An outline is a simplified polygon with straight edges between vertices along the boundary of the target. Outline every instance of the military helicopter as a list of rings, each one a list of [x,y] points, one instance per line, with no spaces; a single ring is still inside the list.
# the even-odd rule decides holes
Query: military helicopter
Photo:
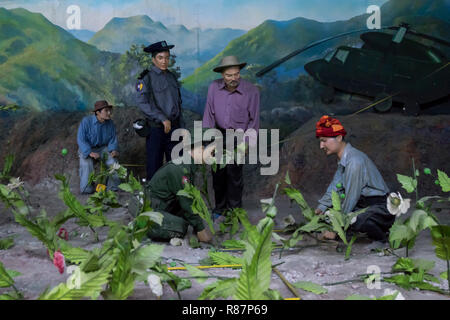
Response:
[[[364,32],[360,37],[364,43],[361,48],[346,46],[340,46],[327,54],[324,58],[307,63],[304,68],[311,76],[328,87],[332,90],[336,89],[345,92],[375,98],[373,105],[378,112],[386,112],[391,109],[393,101],[403,104],[403,109],[406,114],[413,115],[418,115],[421,109],[420,105],[442,99],[448,98],[450,91],[450,70],[448,57],[438,48],[426,45],[405,37],[408,33],[450,47],[450,42],[436,37],[414,31],[407,23],[402,23],[398,26],[382,27],[376,31]],[[311,48],[328,41],[368,30],[367,29],[351,31],[317,41],[293,52],[263,69],[256,74],[259,77],[293,57]],[[395,35],[380,31],[382,30],[396,30]]]

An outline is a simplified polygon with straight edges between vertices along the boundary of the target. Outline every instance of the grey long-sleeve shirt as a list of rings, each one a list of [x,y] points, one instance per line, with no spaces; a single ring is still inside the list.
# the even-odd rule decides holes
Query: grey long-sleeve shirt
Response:
[[[164,71],[154,66],[152,66],[147,74],[142,79],[138,79],[136,84],[137,98],[138,105],[142,112],[151,120],[159,123],[168,120],[173,121],[177,119],[181,116],[181,105],[182,103],[179,88],[179,84],[174,75],[169,71]],[[153,93],[157,103],[158,107],[154,104]]]
[[[344,213],[349,213],[353,211],[361,195],[366,197],[375,196],[382,196],[390,192],[380,173],[373,162],[370,160],[366,154],[358,150],[347,143],[342,157],[338,163],[338,167],[333,179],[328,187],[326,192],[319,201],[318,209],[321,209],[324,213],[327,209],[332,207],[332,191],[338,191],[336,185],[341,183],[346,196],[342,204],[342,209]]]

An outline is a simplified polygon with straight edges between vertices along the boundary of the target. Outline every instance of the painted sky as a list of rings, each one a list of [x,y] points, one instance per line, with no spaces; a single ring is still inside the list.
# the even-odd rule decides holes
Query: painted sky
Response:
[[[324,22],[329,21],[344,20],[365,13],[369,5],[381,5],[388,0],[279,0],[275,1],[259,0],[130,0],[126,1],[114,0],[0,0],[0,6],[8,9],[22,7],[31,11],[41,13],[53,23],[66,29],[69,15],[66,11],[70,5],[78,5],[81,10],[81,29],[87,29],[98,32],[112,17],[126,17],[144,14],[150,16],[153,20],[160,21],[165,25],[176,24],[182,24],[189,28],[198,27],[203,29],[208,28],[229,27],[250,30],[268,19],[279,20],[287,20],[298,17],[302,17]]]

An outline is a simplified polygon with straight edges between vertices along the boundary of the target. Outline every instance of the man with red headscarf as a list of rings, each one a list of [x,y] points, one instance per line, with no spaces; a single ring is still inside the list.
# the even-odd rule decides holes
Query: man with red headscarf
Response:
[[[332,191],[336,192],[344,199],[342,203],[342,210],[345,214],[365,208],[368,210],[358,215],[356,222],[351,225],[351,230],[366,233],[371,239],[383,242],[387,241],[387,233],[395,220],[395,216],[389,213],[387,206],[387,197],[389,193],[389,189],[375,165],[366,154],[356,149],[349,143],[344,140],[346,131],[340,121],[325,115],[316,123],[316,136],[320,142],[320,149],[324,151],[327,155],[335,154],[338,158],[338,167],[333,179],[322,198],[319,200],[319,204],[316,210],[316,214],[322,214],[332,207]],[[327,238],[333,238],[333,232],[323,235]]]

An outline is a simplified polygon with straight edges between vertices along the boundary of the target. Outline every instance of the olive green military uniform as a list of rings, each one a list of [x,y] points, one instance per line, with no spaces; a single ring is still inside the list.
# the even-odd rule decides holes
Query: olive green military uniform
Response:
[[[151,201],[151,206],[154,211],[162,213],[164,216],[162,226],[157,225],[152,228],[148,234],[149,238],[156,240],[169,240],[175,237],[184,237],[187,231],[189,225],[193,226],[194,232],[198,232],[204,229],[203,221],[200,216],[194,213],[191,208],[192,203],[192,199],[182,196],[177,195],[178,191],[184,189],[184,184],[193,181],[195,170],[195,164],[184,164],[176,165],[170,160],[154,174],[146,189],[146,195]]]

